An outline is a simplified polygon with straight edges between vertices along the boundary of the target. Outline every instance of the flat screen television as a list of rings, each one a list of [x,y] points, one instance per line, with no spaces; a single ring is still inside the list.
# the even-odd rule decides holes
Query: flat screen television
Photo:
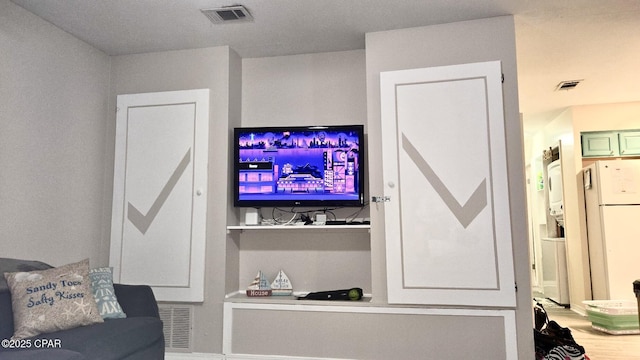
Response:
[[[239,207],[361,207],[364,203],[364,160],[363,153],[364,132],[362,124],[347,126],[308,126],[234,128],[234,206]]]

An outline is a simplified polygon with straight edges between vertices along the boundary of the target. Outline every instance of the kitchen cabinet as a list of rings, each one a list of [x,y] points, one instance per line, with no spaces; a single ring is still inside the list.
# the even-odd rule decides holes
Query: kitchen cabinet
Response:
[[[582,157],[598,157],[617,156],[619,153],[618,137],[616,132],[590,132],[590,133],[581,133],[582,153]]]
[[[619,141],[620,155],[625,156],[640,155],[640,131],[625,131],[619,133]]]
[[[631,156],[636,156],[640,155],[640,130],[629,130],[627,131],[609,131],[587,132],[581,133],[582,157],[608,157]]]

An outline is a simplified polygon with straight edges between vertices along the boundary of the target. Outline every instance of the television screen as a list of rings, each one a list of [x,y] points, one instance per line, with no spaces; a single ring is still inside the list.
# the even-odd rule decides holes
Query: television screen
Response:
[[[284,206],[362,206],[364,202],[363,149],[364,134],[362,125],[345,126],[281,127],[234,128],[234,204],[239,207]]]

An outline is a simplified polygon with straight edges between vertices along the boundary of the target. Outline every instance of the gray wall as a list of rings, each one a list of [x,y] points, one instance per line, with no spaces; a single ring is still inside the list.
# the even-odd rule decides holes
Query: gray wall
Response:
[[[278,107],[268,107],[271,90],[276,89],[289,107],[281,123],[295,123],[300,116],[328,123],[358,122],[354,118],[367,116],[368,144],[380,144],[379,71],[502,59],[505,72],[505,102],[516,274],[520,290],[518,318],[521,358],[532,358],[531,318],[524,202],[521,132],[518,118],[514,31],[512,18],[508,17],[371,34],[367,35],[366,76],[362,70],[363,52],[355,52],[336,57],[330,54],[274,59],[241,59],[227,47],[124,56],[111,58],[6,0],[0,1],[0,256],[37,259],[59,265],[89,256],[93,265],[108,264],[115,124],[115,98],[116,94],[200,88],[211,88],[211,138],[229,139],[229,129],[241,123],[241,83],[244,87],[242,125],[270,123],[268,118],[259,118],[260,108],[265,105],[271,115],[278,113]],[[238,268],[238,242],[226,236],[227,218],[239,215],[229,205],[228,184],[228,147],[226,141],[218,141],[211,146],[205,303],[195,306],[194,352],[221,353],[222,305],[225,292],[238,287],[238,274],[226,270]],[[375,302],[386,303],[383,214],[380,210],[372,213],[371,251],[372,287]],[[379,148],[374,145],[368,149],[370,178],[381,178],[381,166],[374,159],[380,158]],[[362,78],[334,93],[341,81],[332,74],[350,69],[355,72],[346,79]],[[300,91],[284,94],[292,83],[302,81]],[[371,181],[371,193],[381,193],[382,184]],[[291,76],[273,83],[279,71]],[[285,64],[299,66],[288,73]],[[318,80],[327,87],[318,87]]]
[[[276,57],[243,59],[242,110],[242,126],[248,126],[366,124],[366,93],[365,50],[360,50]]]
[[[528,262],[528,244],[527,237],[522,134],[518,105],[515,32],[513,17],[507,16],[473,21],[366,34],[367,60],[367,90],[369,125],[369,142],[375,144],[381,143],[380,122],[380,98],[379,73],[385,71],[500,60],[505,78],[503,89],[504,99],[508,171],[509,177],[512,231],[516,278],[519,291],[517,295],[518,306],[517,317],[520,359],[533,358],[533,347],[531,315],[531,297]],[[386,287],[384,231],[384,216],[383,207],[371,208],[372,233],[372,283],[374,294],[384,294]],[[369,175],[371,179],[382,178],[382,163],[369,161]],[[383,194],[383,182],[370,181],[371,194]],[[369,147],[369,159],[381,158],[380,148]]]
[[[103,212],[105,181],[105,161],[107,105],[110,69],[110,57],[6,0],[0,0],[0,256],[41,260],[56,266],[88,258],[96,266],[106,265],[109,257],[102,249],[109,246],[102,229],[110,217]]]

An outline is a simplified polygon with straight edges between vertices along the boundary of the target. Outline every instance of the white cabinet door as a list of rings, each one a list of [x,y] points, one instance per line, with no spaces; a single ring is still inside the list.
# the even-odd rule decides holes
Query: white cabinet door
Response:
[[[387,72],[381,73],[381,101],[383,144],[383,163],[385,194],[391,201],[385,204],[388,303],[484,306],[516,306],[508,190],[501,73],[500,62],[481,63]]]
[[[114,194],[111,241],[110,262],[114,269],[114,281],[122,283],[151,285],[158,301],[203,301],[204,287],[204,270],[209,104],[209,89],[123,95],[117,97],[116,150],[114,176]]]

